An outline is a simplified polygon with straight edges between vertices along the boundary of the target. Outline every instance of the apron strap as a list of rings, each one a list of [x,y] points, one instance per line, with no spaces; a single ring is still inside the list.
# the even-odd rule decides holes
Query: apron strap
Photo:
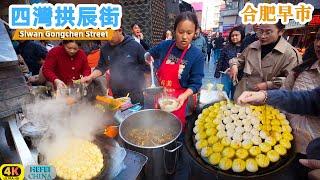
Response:
[[[188,49],[188,47],[186,47],[183,52],[178,62],[178,64],[180,64],[185,56],[186,53]]]
[[[171,46],[169,50],[168,50],[166,55],[164,59],[164,62],[167,60],[173,49],[176,44],[175,41]],[[176,63],[181,63],[188,49],[188,47],[186,47],[183,51],[180,57],[178,62]]]
[[[167,52],[166,57],[165,55],[164,62],[165,62],[171,53],[173,49],[173,47],[174,47],[176,43],[174,42],[170,47],[170,48]]]

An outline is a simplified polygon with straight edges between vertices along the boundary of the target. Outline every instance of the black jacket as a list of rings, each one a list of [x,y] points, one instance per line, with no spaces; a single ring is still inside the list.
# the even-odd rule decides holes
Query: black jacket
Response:
[[[140,40],[140,43],[142,46],[146,51],[150,49],[149,45],[143,40]]]
[[[108,43],[101,47],[101,51],[100,58],[98,65],[96,69],[100,70],[103,73],[110,68],[110,79],[111,87],[112,91],[116,91],[118,89],[127,90],[133,92],[138,92],[143,90],[145,82],[144,72],[149,71],[148,67],[145,62],[144,57],[145,51],[141,45],[137,42],[130,36],[125,36],[124,40],[119,44],[115,46],[112,46]]]
[[[33,41],[29,41],[29,40],[22,43],[20,43],[17,49],[17,54],[21,54],[28,67],[30,72],[32,72],[32,75],[38,75],[41,67],[41,65],[40,63],[41,59],[45,59],[47,53],[47,49],[42,45],[39,43]]]
[[[224,38],[220,36],[214,40],[215,47],[213,48],[216,49],[222,49],[223,48]]]
[[[212,42],[212,40],[209,40],[205,35],[205,39],[207,44],[207,53],[210,54],[213,47]]]
[[[214,75],[216,78],[220,78],[221,74],[219,71],[225,71],[228,67],[229,69],[229,60],[237,56],[238,55],[236,54],[241,52],[241,48],[240,46],[236,46],[231,44],[228,44],[222,49],[220,57],[217,63],[217,65],[216,70]]]
[[[255,41],[259,40],[256,33],[252,34],[250,34],[246,35],[242,42],[241,48],[241,52],[242,51],[246,48],[252,43]]]

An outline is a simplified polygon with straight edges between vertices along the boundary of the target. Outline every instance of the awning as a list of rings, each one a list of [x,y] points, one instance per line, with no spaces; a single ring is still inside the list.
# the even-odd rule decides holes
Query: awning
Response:
[[[4,62],[17,61],[18,59],[18,58],[12,44],[11,40],[5,27],[3,23],[1,21],[0,23],[0,58],[0,62]]]
[[[225,25],[224,23],[223,27],[223,31],[227,31],[231,29],[236,25],[232,24],[227,24]]]

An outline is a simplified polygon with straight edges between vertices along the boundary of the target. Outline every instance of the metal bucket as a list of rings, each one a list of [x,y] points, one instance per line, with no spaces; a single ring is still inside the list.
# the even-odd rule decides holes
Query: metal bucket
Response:
[[[120,136],[125,143],[126,148],[142,153],[148,157],[148,161],[145,166],[143,172],[142,178],[149,180],[158,180],[167,179],[167,176],[173,174],[175,171],[179,155],[179,150],[182,146],[181,142],[176,141],[181,133],[182,129],[182,125],[178,118],[172,114],[161,110],[151,109],[143,110],[135,113],[126,118],[120,125],[119,132]],[[161,144],[149,145],[138,145],[130,138],[128,134],[132,129],[137,128],[149,129],[154,127],[161,129],[161,128],[170,129],[172,133],[173,138],[167,142]]]

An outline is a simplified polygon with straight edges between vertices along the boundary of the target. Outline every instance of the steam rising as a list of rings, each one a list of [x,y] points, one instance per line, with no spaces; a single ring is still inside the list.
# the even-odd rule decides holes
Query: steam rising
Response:
[[[37,144],[37,148],[41,154],[42,154],[48,159],[54,156],[61,152],[66,148],[69,143],[69,139],[78,138],[83,139],[91,141],[97,133],[103,134],[104,125],[108,124],[107,120],[103,118],[103,113],[96,109],[90,104],[86,103],[76,104],[71,106],[66,103],[65,99],[52,99],[48,100],[38,100],[33,104],[27,106],[25,114],[27,118],[39,127],[39,129],[46,129],[43,137],[39,143]]]

